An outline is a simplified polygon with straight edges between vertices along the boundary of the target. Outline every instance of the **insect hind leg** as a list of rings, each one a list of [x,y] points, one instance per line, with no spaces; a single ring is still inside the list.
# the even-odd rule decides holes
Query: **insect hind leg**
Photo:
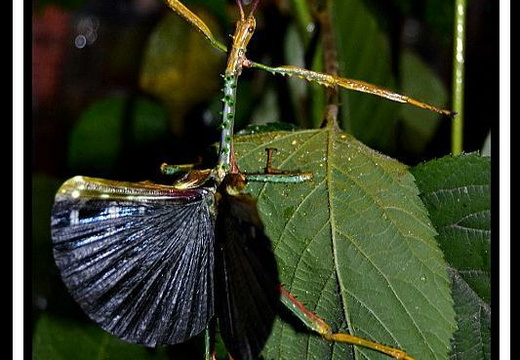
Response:
[[[401,349],[379,343],[353,335],[346,333],[337,333],[333,331],[330,325],[317,315],[308,309],[280,284],[279,290],[281,295],[280,299],[283,305],[301,320],[303,324],[313,331],[322,336],[325,340],[335,342],[349,344],[376,351],[398,360],[418,360]]]

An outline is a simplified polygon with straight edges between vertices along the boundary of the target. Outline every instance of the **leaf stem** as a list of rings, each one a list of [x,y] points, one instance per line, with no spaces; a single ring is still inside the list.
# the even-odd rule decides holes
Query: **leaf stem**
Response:
[[[452,87],[452,99],[453,111],[457,114],[454,118],[452,124],[452,144],[451,148],[453,154],[460,154],[463,150],[463,125],[464,115],[463,111],[464,99],[464,73],[465,51],[466,12],[467,5],[465,0],[455,0],[454,31],[454,49],[453,64]]]

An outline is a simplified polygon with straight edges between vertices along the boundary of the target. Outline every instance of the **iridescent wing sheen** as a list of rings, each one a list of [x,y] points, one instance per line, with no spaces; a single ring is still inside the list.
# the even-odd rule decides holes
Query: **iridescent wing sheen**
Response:
[[[216,225],[217,241],[216,252],[216,284],[217,294],[216,301],[220,332],[229,353],[234,360],[257,360],[271,332],[279,304],[279,282],[276,261],[272,251],[270,241],[264,233],[263,228],[254,199],[247,195],[235,195],[223,194],[222,198],[219,203],[219,212]]]
[[[182,342],[200,333],[214,314],[214,287],[213,283],[214,261],[214,191],[208,188],[186,189],[180,190],[173,187],[144,182],[140,183],[122,182],[83,177],[74,177],[63,184],[56,196],[52,211],[51,225],[54,257],[67,288],[86,313],[105,330],[126,341],[152,347],[162,344],[173,344]]]

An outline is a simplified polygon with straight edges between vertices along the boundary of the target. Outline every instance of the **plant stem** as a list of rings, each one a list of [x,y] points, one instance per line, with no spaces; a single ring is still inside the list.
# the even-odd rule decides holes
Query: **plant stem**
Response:
[[[337,76],[339,71],[338,57],[330,15],[330,1],[328,1],[326,9],[321,12],[318,17],[323,30],[323,50],[324,72],[330,75]],[[324,122],[331,127],[339,127],[337,118],[338,116],[339,92],[337,87],[331,87],[326,89],[326,110]]]
[[[466,10],[467,7],[466,0],[455,0],[455,10],[454,49],[453,65],[452,88],[452,99],[453,111],[457,113],[452,123],[452,152],[454,155],[459,154],[463,151],[463,128],[464,114],[463,110],[464,102],[464,73],[465,51]]]

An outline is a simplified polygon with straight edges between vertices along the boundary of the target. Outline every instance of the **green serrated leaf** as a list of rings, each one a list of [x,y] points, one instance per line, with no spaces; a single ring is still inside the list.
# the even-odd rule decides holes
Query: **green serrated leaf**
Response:
[[[67,360],[71,359],[80,360],[130,360],[134,359],[145,360],[154,360],[167,359],[164,349],[159,349],[155,350],[136,345],[125,343],[105,332],[95,325],[88,325],[82,324],[78,327],[78,323],[68,320],[49,316],[44,314],[39,318],[35,328],[33,339],[33,360]]]
[[[404,165],[367,147],[349,135],[334,129],[326,128],[318,130],[264,133],[237,137],[235,146],[241,171],[260,172],[265,165],[265,148],[270,147],[279,149],[272,161],[274,167],[286,170],[304,170],[313,172],[313,181],[293,184],[249,184],[248,189],[258,200],[259,210],[279,261],[281,280],[288,290],[310,309],[328,322],[335,331],[349,331],[359,336],[403,349],[419,359],[447,359],[450,339],[455,328],[453,305],[445,261],[434,239],[435,232],[431,225],[412,176]],[[284,319],[277,322],[266,351],[266,358],[307,359],[385,359],[386,357],[373,351],[341,344],[330,344],[318,336],[301,331],[301,325]]]
[[[452,350],[450,356],[450,360],[484,360],[491,359],[491,312],[490,305],[484,302],[462,277],[456,270],[450,270],[450,276],[452,283],[452,291],[455,302],[455,309],[457,316],[457,321],[458,329],[455,333],[452,343]]]
[[[422,193],[421,197],[430,213],[432,221],[439,234],[437,239],[451,268],[450,273],[459,329],[454,335],[451,359],[490,359],[490,319],[491,315],[490,304],[491,297],[490,278],[491,205],[490,190],[490,158],[472,154],[466,155],[450,156],[423,164],[412,169]]]

